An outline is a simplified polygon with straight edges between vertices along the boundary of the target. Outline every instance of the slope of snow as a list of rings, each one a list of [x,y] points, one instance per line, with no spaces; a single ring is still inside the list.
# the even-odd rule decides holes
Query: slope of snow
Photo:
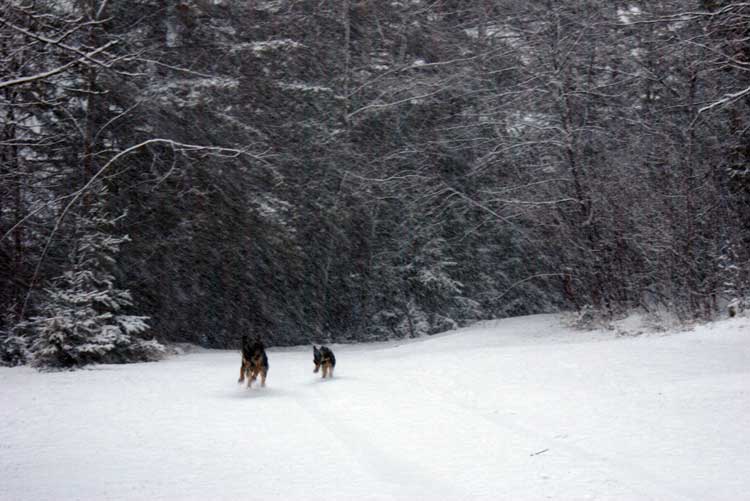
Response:
[[[726,320],[680,333],[623,337],[607,331],[577,332],[561,326],[559,317],[542,315],[491,322],[418,341],[372,345],[334,346],[338,361],[334,380],[323,381],[312,373],[311,348],[269,350],[270,370],[266,389],[238,387],[239,353],[227,351],[201,351],[150,364],[100,366],[85,371],[41,374],[27,368],[0,368],[0,499],[70,500],[115,499],[383,499],[728,500],[747,499],[750,483],[750,320],[743,318]]]

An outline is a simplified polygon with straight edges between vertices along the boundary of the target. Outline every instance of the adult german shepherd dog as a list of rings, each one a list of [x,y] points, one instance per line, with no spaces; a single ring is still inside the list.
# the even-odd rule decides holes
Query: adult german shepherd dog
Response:
[[[319,349],[313,345],[314,352],[314,356],[313,360],[315,365],[314,373],[317,373],[322,366],[322,378],[333,377],[333,373],[336,362],[335,356],[331,350],[325,346],[321,346]]]
[[[263,344],[258,337],[251,341],[248,335],[244,335],[242,339],[242,359],[239,379],[237,383],[242,383],[247,376],[248,381],[247,386],[249,389],[259,374],[261,379],[261,387],[264,387],[269,367],[268,360]]]

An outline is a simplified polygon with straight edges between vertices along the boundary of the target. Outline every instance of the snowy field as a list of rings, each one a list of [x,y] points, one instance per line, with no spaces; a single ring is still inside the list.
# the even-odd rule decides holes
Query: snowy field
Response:
[[[312,373],[312,348],[269,350],[270,372],[266,389],[238,387],[239,352],[202,351],[150,364],[96,367],[90,370],[43,374],[27,368],[0,368],[0,499],[7,500],[156,500],[160,499],[221,500],[225,499],[350,500],[410,499],[577,500],[750,500],[750,319],[725,320],[682,333],[618,336],[615,331],[579,332],[563,327],[557,315],[501,320],[413,342],[334,347],[338,361],[334,380],[324,381]]]

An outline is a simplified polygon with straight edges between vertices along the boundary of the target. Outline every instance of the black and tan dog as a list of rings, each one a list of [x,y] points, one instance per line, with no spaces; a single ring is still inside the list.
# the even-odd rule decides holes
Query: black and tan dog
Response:
[[[322,378],[333,377],[333,373],[336,362],[335,356],[331,350],[325,346],[321,346],[319,349],[313,345],[314,352],[314,356],[313,360],[315,365],[314,373],[317,373],[322,366]]]
[[[268,360],[263,344],[258,337],[251,341],[247,335],[244,335],[242,339],[242,361],[238,383],[242,383],[247,376],[248,380],[247,385],[249,389],[259,374],[261,379],[261,387],[264,387],[269,367]]]

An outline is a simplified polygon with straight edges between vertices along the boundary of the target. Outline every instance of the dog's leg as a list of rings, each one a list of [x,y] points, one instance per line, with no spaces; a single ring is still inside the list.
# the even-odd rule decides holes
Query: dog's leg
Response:
[[[249,374],[248,379],[247,387],[250,388],[252,387],[252,383],[256,380],[257,376],[257,374],[255,370],[251,370]]]
[[[265,370],[261,372],[261,387],[265,387],[266,375],[267,377],[267,370],[266,372]]]
[[[246,363],[245,365],[244,357],[243,360],[241,364],[240,372],[240,376],[238,380],[238,384],[240,384],[244,381],[245,377]]]
[[[329,367],[327,364],[323,364],[322,374],[322,378],[326,378],[328,374]]]
[[[329,378],[332,378],[333,376],[334,367],[332,364],[329,368],[329,375],[328,373]]]

